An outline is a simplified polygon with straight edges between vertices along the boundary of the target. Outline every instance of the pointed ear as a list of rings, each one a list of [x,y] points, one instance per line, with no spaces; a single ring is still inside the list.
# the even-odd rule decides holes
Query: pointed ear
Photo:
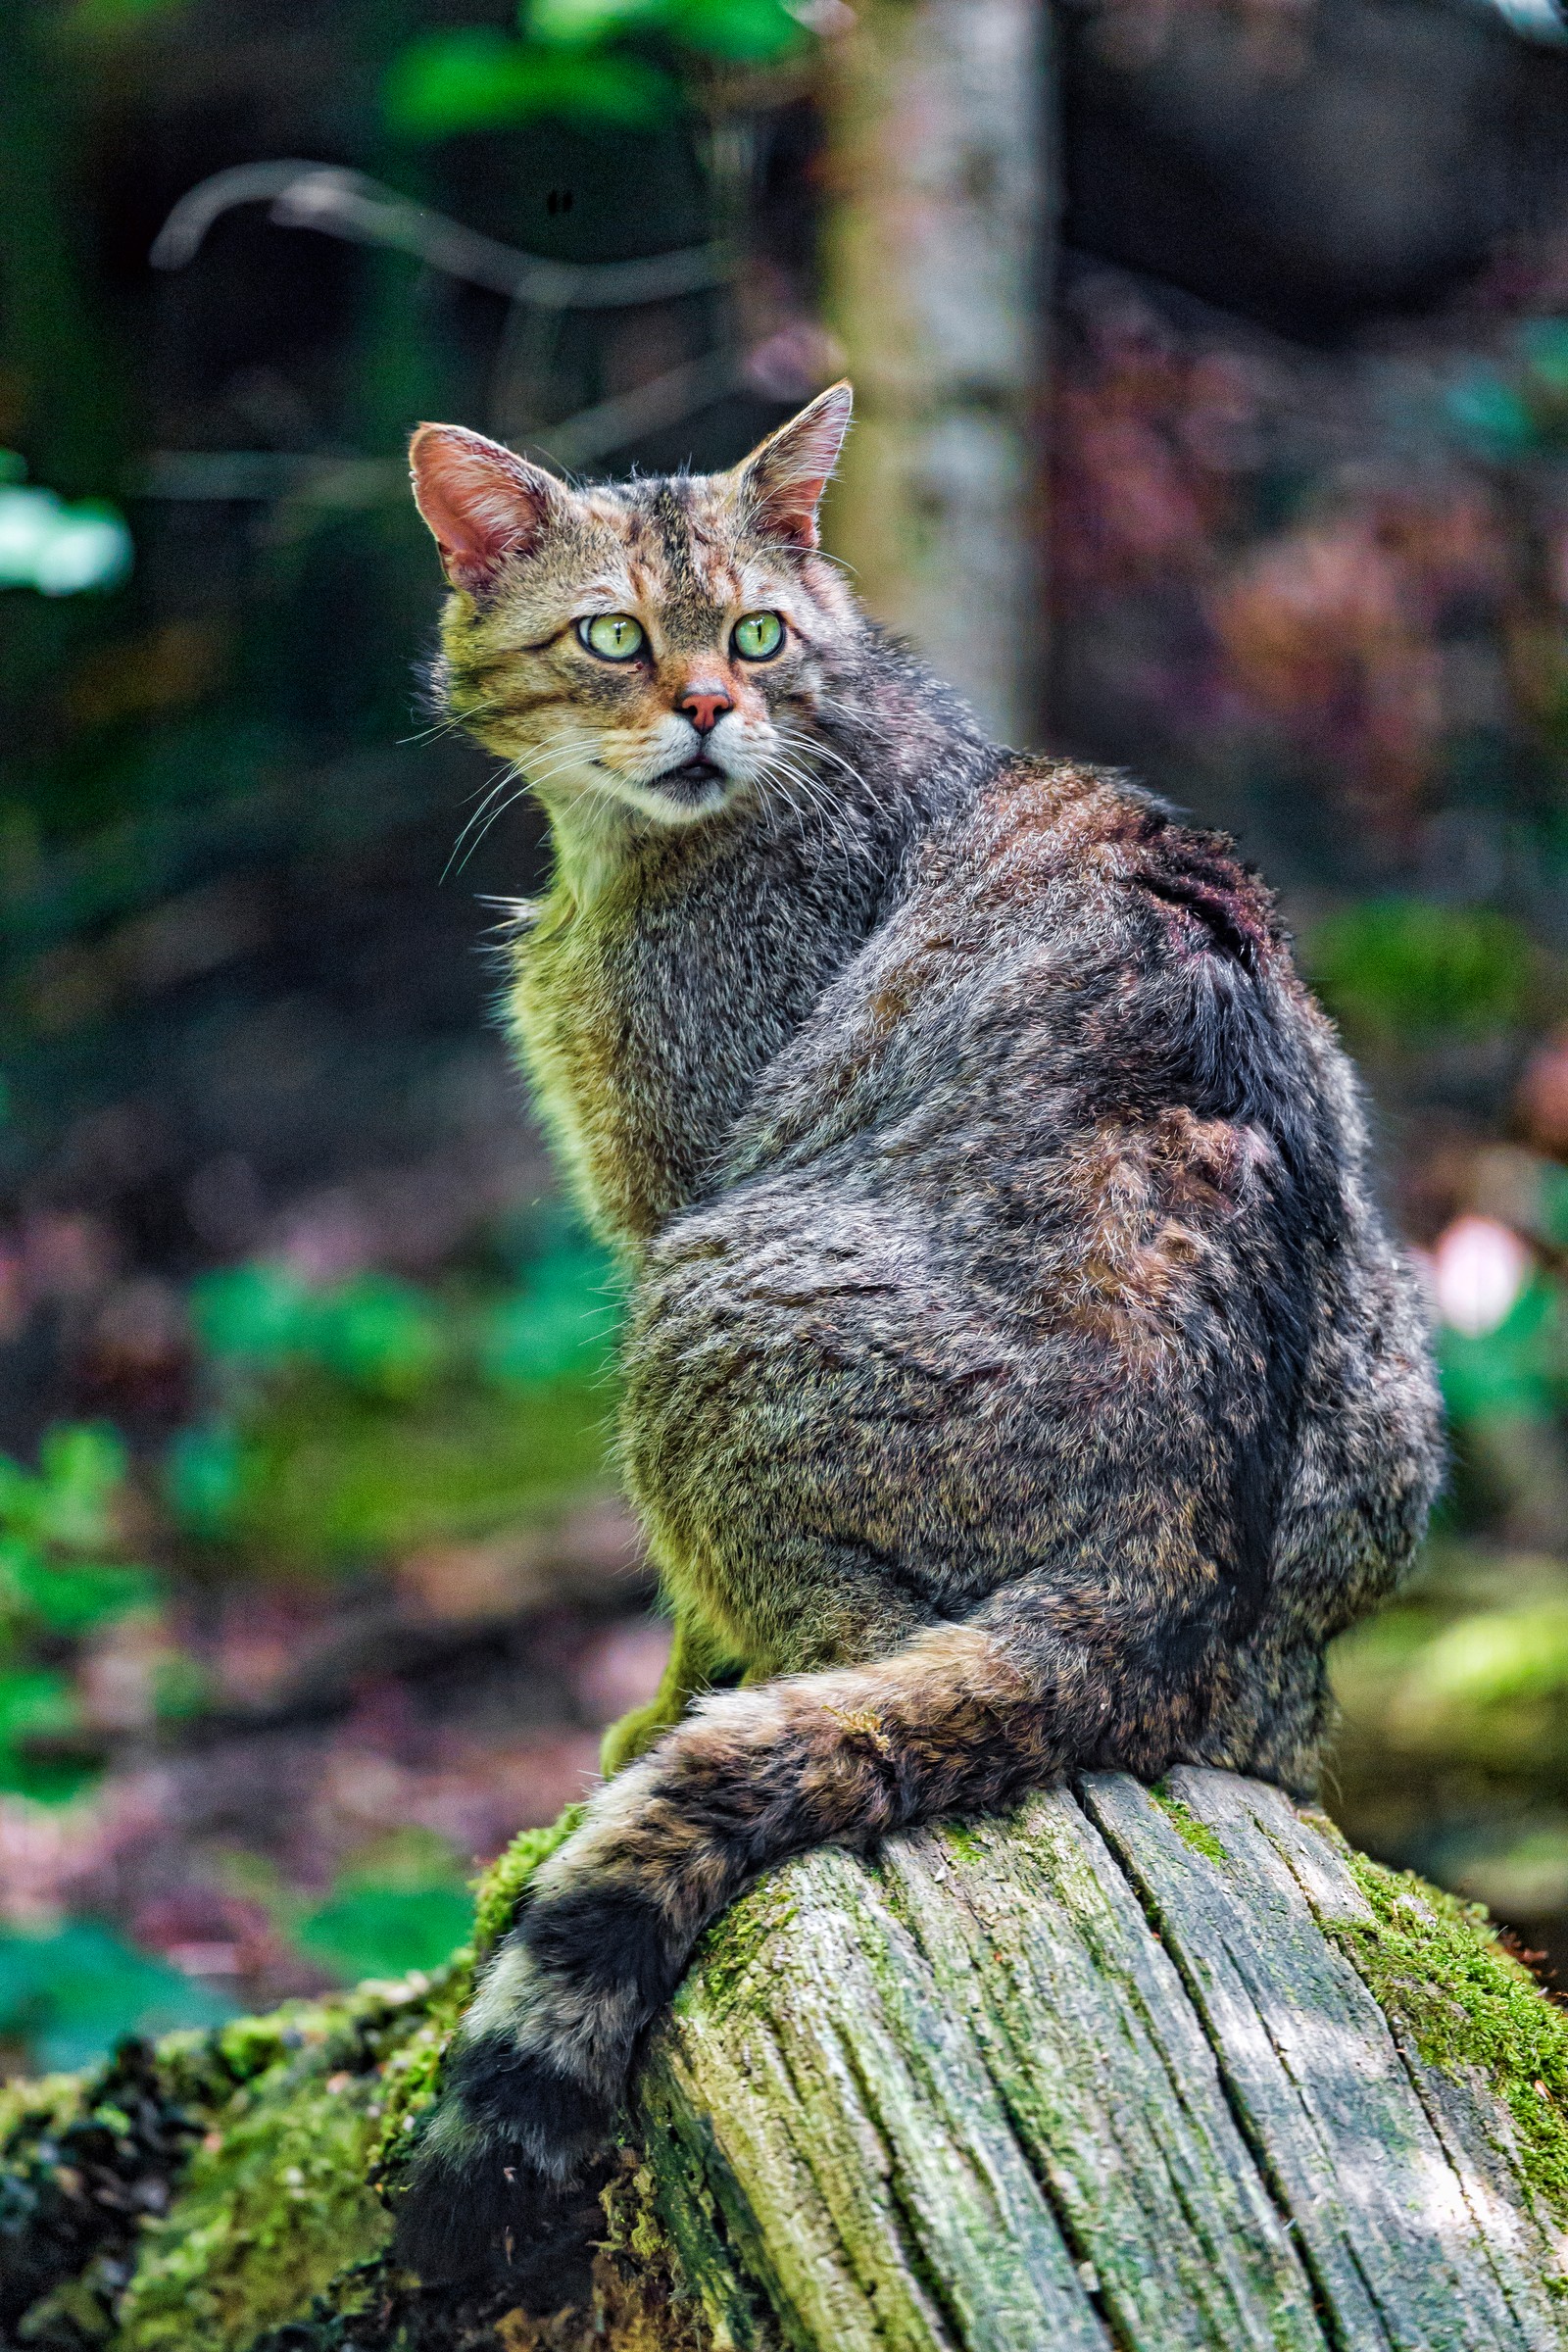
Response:
[[[810,550],[818,545],[817,508],[840,454],[853,411],[853,388],[847,380],[832,385],[757,448],[735,470],[739,490],[753,521],[764,536]]]
[[[413,491],[418,510],[437,542],[447,578],[453,586],[479,595],[492,585],[509,557],[531,553],[565,494],[548,473],[480,434],[457,426],[422,423],[413,435],[410,452]]]

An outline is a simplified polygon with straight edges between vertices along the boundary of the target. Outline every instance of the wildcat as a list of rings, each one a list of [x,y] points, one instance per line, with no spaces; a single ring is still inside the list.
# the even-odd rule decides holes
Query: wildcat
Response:
[[[1298,979],[1269,896],[1223,837],[1193,829],[1115,776],[993,746],[961,704],[868,619],[817,543],[817,506],[850,421],[850,387],[836,385],[728,473],[572,488],[469,431],[421,426],[411,451],[416,495],[451,581],[437,675],[447,708],[539,795],[553,827],[554,884],[517,921],[511,1018],[539,1102],[579,1202],[632,1272],[621,1428],[623,1463],[675,1623],[672,1663],[657,1702],[610,1737],[607,1784],[533,1882],[459,2033],[400,2218],[404,2253],[430,2277],[468,2269],[603,2140],[646,2029],[676,1985],[702,1931],[758,1871],[823,1840],[864,1846],[906,1824],[996,1806],[1082,1767],[1153,1777],[1180,1760],[1236,1768],[1309,1793],[1325,1720],[1324,1642],[1391,1588],[1417,1544],[1439,1469],[1438,1412],[1418,1294],[1370,1199],[1357,1088],[1331,1027]]]

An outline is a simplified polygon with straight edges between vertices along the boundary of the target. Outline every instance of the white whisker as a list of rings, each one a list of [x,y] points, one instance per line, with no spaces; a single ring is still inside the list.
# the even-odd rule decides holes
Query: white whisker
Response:
[[[399,741],[400,747],[427,743],[443,735],[460,729],[498,707],[502,699],[498,695],[461,711],[452,710],[426,728]]]

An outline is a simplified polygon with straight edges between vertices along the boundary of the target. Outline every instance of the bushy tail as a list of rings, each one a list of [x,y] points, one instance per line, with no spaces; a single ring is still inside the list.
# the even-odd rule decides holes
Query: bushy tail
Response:
[[[961,1627],[933,1630],[886,1660],[718,1693],[593,1798],[582,1826],[536,1873],[515,1925],[498,1949],[458,2037],[400,2214],[399,2252],[426,2278],[460,2276],[485,2263],[498,2242],[528,2233],[531,2218],[601,2144],[625,2090],[641,2034],[676,1987],[702,1932],[759,1871],[824,1842],[860,1844],[916,1822],[1002,1806],[1090,1750],[1103,1718],[1104,1699],[1083,1654],[1059,1649],[1050,1673],[1022,1671],[984,1631]]]

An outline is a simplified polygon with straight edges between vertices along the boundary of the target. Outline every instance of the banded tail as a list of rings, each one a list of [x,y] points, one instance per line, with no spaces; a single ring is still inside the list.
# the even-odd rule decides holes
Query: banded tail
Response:
[[[885,1660],[718,1693],[595,1796],[579,1829],[535,1874],[517,1920],[496,1953],[451,2052],[442,2095],[422,2138],[399,2219],[398,2253],[426,2278],[460,2277],[484,2267],[496,2245],[514,2235],[519,2242],[603,2142],[625,2091],[642,2034],[672,1994],[705,1929],[760,1871],[821,1843],[864,1844],[903,1826],[1005,1805],[1093,1747],[1107,1711],[1103,1686],[1077,1645],[1054,1642],[1052,1671],[1020,1667],[993,1636],[969,1626],[928,1632]]]

